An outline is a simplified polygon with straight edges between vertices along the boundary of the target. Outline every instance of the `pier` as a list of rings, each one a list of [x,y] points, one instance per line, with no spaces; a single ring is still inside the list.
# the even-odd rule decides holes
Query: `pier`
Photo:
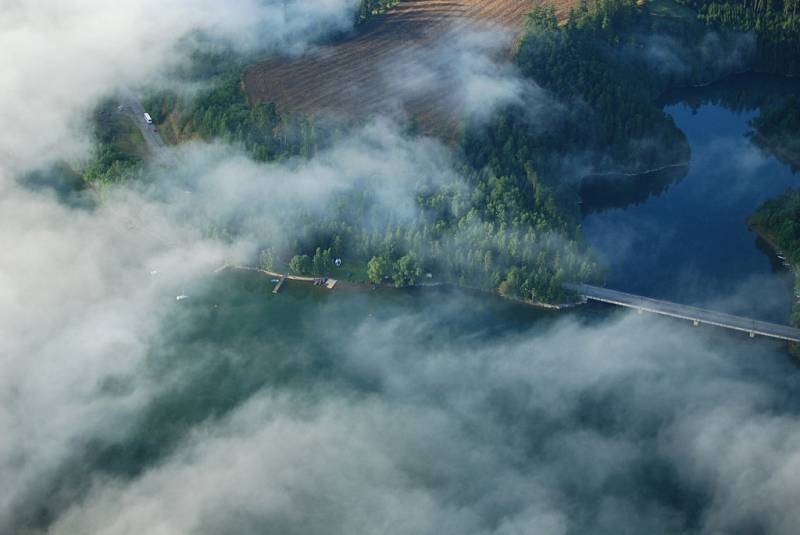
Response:
[[[272,293],[275,294],[279,293],[284,283],[287,278],[287,274],[283,274],[280,279],[273,289]]]

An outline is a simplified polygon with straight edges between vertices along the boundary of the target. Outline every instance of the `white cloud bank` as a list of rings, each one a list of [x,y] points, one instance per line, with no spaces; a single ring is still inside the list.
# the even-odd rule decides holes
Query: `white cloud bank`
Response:
[[[72,496],[46,496],[65,473],[84,462],[89,452],[122,441],[133,430],[155,395],[175,386],[173,376],[149,373],[147,364],[163,350],[158,341],[164,318],[175,314],[175,295],[200,292],[195,282],[224,263],[254,256],[254,240],[277,240],[293,230],[287,224],[298,210],[319,211],[336,191],[364,183],[376,190],[376,209],[386,217],[413,218],[413,190],[418,180],[449,180],[453,178],[449,152],[438,142],[402,136],[392,123],[378,121],[358,130],[313,160],[259,165],[228,146],[197,143],[182,147],[167,167],[155,164],[150,172],[166,176],[143,187],[164,190],[139,192],[123,187],[109,190],[104,201],[93,209],[70,208],[44,193],[24,190],[13,182],[3,185],[0,206],[5,223],[0,228],[0,411],[0,423],[7,432],[0,441],[0,470],[4,474],[0,496],[0,532],[34,521],[37,506],[57,512]],[[223,227],[233,222],[240,224],[241,236],[228,244],[205,237],[201,230],[210,220]],[[187,184],[193,193],[168,185]]]
[[[380,67],[384,86],[381,92],[393,95],[400,101],[431,100],[435,106],[444,108],[443,117],[451,114],[455,117],[483,123],[489,120],[498,109],[513,105],[524,111],[530,124],[551,123],[563,110],[563,106],[533,81],[524,77],[510,59],[514,33],[500,27],[468,23],[460,27],[448,29],[436,28],[437,33],[426,45],[399,51]]]
[[[81,118],[100,96],[122,85],[136,84],[171,62],[178,37],[196,29],[249,46],[273,45],[294,49],[324,28],[347,27],[352,2],[177,2],[5,2],[0,5],[0,50],[0,93],[5,128],[0,133],[0,449],[0,532],[129,534],[238,533],[529,533],[710,532],[757,529],[787,535],[798,522],[798,411],[786,399],[794,390],[768,352],[705,342],[652,320],[630,318],[588,329],[568,322],[549,330],[484,344],[479,338],[422,346],[413,340],[434,338],[463,314],[460,303],[419,316],[346,325],[326,334],[329,348],[341,343],[341,332],[355,331],[344,347],[345,359],[330,362],[335,380],[317,390],[266,388],[227,417],[198,426],[156,465],[126,479],[94,473],[91,454],[112,443],[125,445],[158,395],[181,388],[182,371],[158,361],[158,333],[186,286],[240,250],[208,240],[172,215],[183,206],[163,206],[121,189],[96,210],[71,209],[44,195],[19,189],[13,175],[42,161],[79,153],[86,145],[79,135]],[[288,181],[305,186],[280,191],[280,202],[318,202],[314,176],[347,184],[366,175],[402,187],[419,175],[449,172],[440,147],[405,139],[378,122],[311,163],[294,167],[260,166],[218,147],[186,147],[192,163],[181,171],[197,185],[200,202],[224,214],[243,204],[269,202],[270,185]],[[660,466],[678,491],[700,496],[696,518],[641,479]],[[202,354],[213,359],[231,358],[232,349],[209,344]],[[499,86],[500,101],[518,94],[514,82]],[[299,348],[268,348],[291,362]],[[749,358],[762,358],[766,368],[754,378]],[[387,142],[371,155],[367,148],[374,137]],[[202,157],[226,154],[207,167]],[[370,391],[353,385],[379,385]]]
[[[386,319],[367,319],[352,329],[332,370],[329,384],[310,390],[311,376],[297,386],[269,387],[226,418],[197,428],[171,456],[132,480],[97,477],[87,498],[62,515],[49,533],[154,534],[280,533],[503,534],[763,532],[790,535],[800,518],[792,504],[800,494],[800,411],[785,400],[798,382],[784,379],[784,368],[764,346],[751,345],[745,352],[729,338],[689,334],[693,328],[633,314],[589,327],[568,320],[518,336],[485,341],[483,332],[462,340],[439,334],[442,327],[457,321],[467,303],[433,304],[423,313]],[[325,335],[334,345],[342,342],[339,322],[333,321]],[[764,359],[757,374],[747,360]],[[329,319],[331,310],[311,313]]]

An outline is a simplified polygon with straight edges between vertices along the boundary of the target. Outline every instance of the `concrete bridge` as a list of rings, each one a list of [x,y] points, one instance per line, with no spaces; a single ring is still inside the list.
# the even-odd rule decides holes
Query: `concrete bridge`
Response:
[[[694,325],[707,324],[748,333],[752,337],[758,335],[795,342],[800,342],[800,329],[796,328],[708,310],[696,307],[634,295],[605,288],[583,284],[567,284],[562,285],[566,289],[573,291],[583,296],[587,299],[654,313],[692,321]]]

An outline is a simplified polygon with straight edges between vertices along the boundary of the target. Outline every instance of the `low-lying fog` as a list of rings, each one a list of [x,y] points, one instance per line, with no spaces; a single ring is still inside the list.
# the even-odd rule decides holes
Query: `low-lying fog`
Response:
[[[299,533],[794,533],[798,524],[800,420],[795,374],[777,345],[701,330],[651,317],[606,313],[588,321],[579,314],[532,315],[529,325],[513,321],[521,309],[457,292],[403,293],[383,301],[361,294],[290,293],[268,300],[258,283],[210,274],[226,260],[246,259],[256,252],[252,236],[279,234],[282,211],[320,207],[330,188],[351,185],[366,176],[384,186],[380,205],[402,217],[413,217],[413,186],[419,180],[454,180],[450,149],[433,139],[409,137],[392,119],[371,121],[310,162],[258,165],[233,147],[197,143],[180,149],[173,163],[147,168],[157,187],[115,187],[90,208],[62,203],[50,192],[21,186],[21,174],[63,159],[77,165],[89,149],[88,113],[99,99],[124,86],[155,83],[177,62],[176,45],[189,33],[199,31],[243,48],[297,53],[321,36],[350,28],[356,1],[277,0],[104,2],[66,1],[4,3],[0,9],[0,50],[0,91],[0,221],[0,533],[66,534]],[[243,238],[224,243],[204,236],[193,217],[237,217],[247,214]],[[191,289],[198,299],[181,307],[173,297]],[[512,71],[501,70],[504,89],[515,88]],[[195,191],[182,198],[176,185],[189,183]]]

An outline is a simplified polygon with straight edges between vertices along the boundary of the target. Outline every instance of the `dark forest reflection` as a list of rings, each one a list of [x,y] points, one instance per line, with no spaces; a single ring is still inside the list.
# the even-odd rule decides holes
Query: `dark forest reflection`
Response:
[[[787,99],[800,93],[800,80],[766,75],[747,74],[734,76],[709,86],[674,89],[663,96],[662,103],[666,108],[678,105],[686,106],[695,115],[703,105],[719,107],[736,114],[760,112],[762,108],[776,109],[786,105]],[[614,208],[622,208],[643,203],[649,199],[663,194],[674,184],[685,178],[689,169],[676,162],[676,166],[637,175],[608,173],[600,175],[589,175],[583,179],[580,189],[582,215],[586,215]],[[753,127],[748,123],[749,129],[746,135],[754,145],[772,154],[771,148]],[[798,165],[774,153],[773,155],[796,170]]]
[[[756,236],[747,228],[746,220],[762,202],[797,185],[800,181],[789,165],[753,142],[762,110],[772,110],[790,101],[796,82],[761,76],[738,76],[721,84],[677,91],[665,97],[665,110],[685,134],[691,148],[691,159],[687,168],[673,168],[671,173],[622,178],[616,182],[609,176],[587,180],[582,187],[583,234],[609,269],[608,286],[623,290],[780,322],[788,321],[791,298],[792,274],[775,262],[774,253],[757,244]]]
[[[652,197],[661,195],[673,184],[684,178],[689,168],[683,164],[642,175],[608,174],[602,175],[591,175],[584,178],[580,186],[581,210],[583,216],[596,212],[602,212],[609,209],[626,207],[632,205],[642,204]]]

